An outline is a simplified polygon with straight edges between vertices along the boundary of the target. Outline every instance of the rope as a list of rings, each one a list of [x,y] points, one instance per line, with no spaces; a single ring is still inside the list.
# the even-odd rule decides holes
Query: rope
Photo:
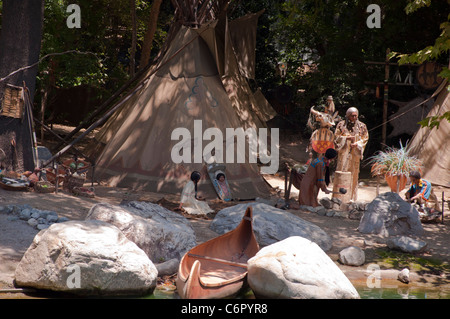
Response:
[[[398,115],[390,119],[385,122],[370,129],[369,132],[374,130],[396,119],[415,109],[420,106],[426,103],[430,100],[432,99],[439,94],[442,89],[446,85],[447,81],[442,81],[442,82],[436,91],[434,92],[432,96],[427,99],[423,101],[417,105]]]

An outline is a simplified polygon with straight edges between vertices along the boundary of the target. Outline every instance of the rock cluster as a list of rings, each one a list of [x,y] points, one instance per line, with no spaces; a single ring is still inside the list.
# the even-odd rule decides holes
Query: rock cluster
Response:
[[[27,204],[22,205],[8,205],[0,207],[0,212],[5,213],[10,215],[9,220],[23,220],[27,222],[30,226],[38,230],[42,230],[47,228],[51,225],[55,223],[59,223],[64,222],[70,220],[66,217],[59,217],[57,213],[53,211],[43,210],[38,209],[34,208]]]
[[[357,220],[361,219],[367,207],[368,203],[366,202],[355,202],[347,204],[341,202],[341,200],[337,198],[330,198],[324,197],[319,200],[320,205],[316,207],[307,206],[303,205],[299,206],[299,209],[308,211],[312,213],[315,213],[321,216],[334,217],[347,218]]]

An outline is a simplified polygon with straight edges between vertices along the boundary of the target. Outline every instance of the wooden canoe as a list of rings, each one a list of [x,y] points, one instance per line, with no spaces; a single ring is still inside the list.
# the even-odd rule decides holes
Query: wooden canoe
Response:
[[[235,229],[220,236],[203,243],[193,248],[186,253],[181,260],[176,283],[178,295],[183,299],[213,299],[231,297],[236,295],[242,288],[246,287],[247,265],[247,260],[254,256],[259,250],[259,246],[254,235],[252,223],[252,207],[248,206],[243,218],[240,223]]]

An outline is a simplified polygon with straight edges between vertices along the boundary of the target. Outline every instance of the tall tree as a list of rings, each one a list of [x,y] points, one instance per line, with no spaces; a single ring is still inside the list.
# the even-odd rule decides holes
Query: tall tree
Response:
[[[39,59],[44,9],[44,0],[4,0],[2,10],[2,26],[0,38],[0,79],[4,79],[0,83],[0,98],[3,102],[5,86],[9,84],[22,87],[24,82],[30,93],[29,99],[33,102],[37,69],[37,63]],[[17,171],[30,170],[34,168],[31,132],[29,119],[32,115],[28,113],[28,109],[26,106],[22,119],[0,116],[0,147],[3,151],[1,164],[3,168],[12,169]],[[7,76],[15,71],[35,64],[35,66],[16,73],[11,76]]]
[[[161,4],[163,0],[154,0],[152,5],[146,32],[145,35],[142,50],[140,62],[140,68],[144,68],[149,62],[153,39],[156,31],[158,18]]]

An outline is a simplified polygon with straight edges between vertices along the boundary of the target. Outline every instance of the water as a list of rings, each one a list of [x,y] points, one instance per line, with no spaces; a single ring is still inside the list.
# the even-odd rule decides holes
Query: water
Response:
[[[437,288],[434,289],[430,288],[427,289],[419,287],[384,288],[371,288],[354,286],[362,299],[450,299],[450,291],[448,290]],[[145,297],[149,299],[179,299],[178,294],[174,291],[155,289],[153,294]],[[253,299],[254,296],[251,290],[236,297],[239,299]]]
[[[360,295],[361,299],[450,299],[450,291],[437,288],[433,289],[430,288],[428,289],[418,287],[386,288],[375,288],[359,287],[355,287]]]

